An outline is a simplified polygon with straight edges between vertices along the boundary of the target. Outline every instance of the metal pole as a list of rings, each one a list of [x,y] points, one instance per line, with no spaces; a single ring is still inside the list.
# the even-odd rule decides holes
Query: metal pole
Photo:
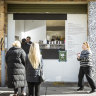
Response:
[[[5,85],[5,50],[3,50],[4,41],[2,36],[1,41],[1,86],[4,87]]]
[[[5,51],[3,51],[5,50],[1,51],[1,59],[2,57],[1,62],[1,86],[4,87],[5,85]]]

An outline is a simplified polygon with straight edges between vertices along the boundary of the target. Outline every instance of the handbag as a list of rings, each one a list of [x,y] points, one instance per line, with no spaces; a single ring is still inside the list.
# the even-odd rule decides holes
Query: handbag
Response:
[[[40,82],[44,82],[44,81],[41,75],[40,78],[39,76]]]

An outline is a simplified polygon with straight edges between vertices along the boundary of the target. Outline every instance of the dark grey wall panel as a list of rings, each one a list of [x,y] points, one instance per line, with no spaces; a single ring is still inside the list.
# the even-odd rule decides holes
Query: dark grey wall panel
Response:
[[[35,14],[29,13],[31,14],[26,13],[28,14],[22,13],[14,13],[13,15],[13,19],[16,20],[67,20],[67,14],[37,14],[33,13]]]
[[[64,13],[67,14],[65,13],[72,14],[86,14],[87,12],[87,4],[8,4],[8,11],[7,9],[8,13]]]
[[[41,51],[43,59],[59,59],[59,50],[64,51],[66,50],[64,49],[41,49]]]

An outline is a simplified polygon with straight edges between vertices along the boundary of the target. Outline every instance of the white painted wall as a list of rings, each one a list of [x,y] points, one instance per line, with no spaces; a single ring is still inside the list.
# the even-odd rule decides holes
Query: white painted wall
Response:
[[[13,14],[8,14],[8,50],[11,46],[12,48],[12,44],[15,40],[15,20],[13,20]]]
[[[67,52],[67,62],[60,62],[57,60],[44,60],[44,74],[45,74],[44,76],[46,81],[54,81],[69,82],[77,82],[78,80],[78,74],[80,65],[78,61],[77,60],[77,53],[81,51],[82,50],[82,46],[81,48],[83,42],[87,40],[87,14],[68,14],[67,17],[67,19],[65,23],[65,45]],[[70,25],[71,23],[71,27]],[[77,29],[78,27],[78,31]],[[75,35],[74,33],[75,31]],[[73,40],[70,40],[71,39]]]
[[[21,34],[22,36],[22,32],[25,36],[24,31],[24,20],[15,20],[15,36],[19,36],[20,41],[22,39]]]
[[[16,20],[16,26],[15,33],[16,31],[16,36],[20,36],[20,39],[25,38],[28,36],[32,37],[31,38],[31,41],[34,42],[38,42],[40,40],[46,40],[46,21],[44,20]]]
[[[30,35],[32,39],[33,42],[38,42],[40,40],[46,40],[46,21],[44,20],[29,20],[27,21],[26,19],[25,24],[25,33],[26,35]]]
[[[38,42],[40,40],[44,40],[42,41],[46,40],[46,20],[15,20],[17,21],[13,20],[13,14],[8,14],[8,50],[12,45],[12,44],[15,40],[15,36],[19,36],[19,40],[20,40],[27,37],[28,36],[32,37],[31,38],[31,41],[34,42]]]

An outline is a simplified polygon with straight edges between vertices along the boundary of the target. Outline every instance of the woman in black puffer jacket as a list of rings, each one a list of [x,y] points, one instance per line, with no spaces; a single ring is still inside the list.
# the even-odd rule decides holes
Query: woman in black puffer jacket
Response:
[[[84,80],[84,75],[86,75],[87,80],[92,90],[89,92],[92,93],[96,91],[96,86],[94,81],[92,77],[92,65],[93,67],[92,62],[92,54],[90,50],[89,44],[86,42],[84,42],[82,46],[82,50],[83,49],[80,55],[79,53],[77,57],[78,61],[80,61],[80,65],[79,76],[78,75],[79,78],[78,85],[80,88],[76,90],[79,91],[84,89],[84,82],[83,78]]]
[[[25,67],[25,61],[26,55],[24,51],[23,50],[22,48],[21,50],[21,45],[19,41],[15,41],[13,44],[13,48],[12,46],[7,52],[6,55],[5,59],[6,57],[7,71],[7,76],[8,82],[7,82],[8,84],[8,88],[14,88],[14,96],[17,96],[18,94],[18,88],[21,88],[21,92],[23,96],[27,95],[26,94],[25,90],[26,92],[26,86],[25,88],[26,84]]]
[[[40,77],[42,77],[43,73],[43,69],[42,58],[40,57],[42,57],[40,53],[39,44],[37,43],[32,43],[30,47],[29,53],[27,57],[26,58],[26,68],[25,66],[26,70],[26,79],[28,84],[29,96],[40,96],[40,85],[42,81],[41,81]]]

